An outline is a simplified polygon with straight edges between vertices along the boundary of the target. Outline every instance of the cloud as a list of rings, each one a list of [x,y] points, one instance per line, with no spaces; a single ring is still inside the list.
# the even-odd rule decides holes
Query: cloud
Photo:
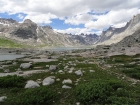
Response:
[[[24,19],[24,15],[20,14],[19,13],[17,17],[20,19]]]
[[[70,24],[75,25],[84,24],[88,22],[93,20],[94,18],[94,16],[89,14],[80,14],[75,16],[74,16],[67,19],[65,21],[66,24]]]
[[[37,15],[36,13],[32,13],[28,15],[23,19],[25,20],[26,19],[30,19],[34,22],[39,24],[46,23],[48,24],[52,22],[50,19],[54,19],[58,17],[57,16],[50,13],[44,14],[39,14]]]
[[[126,23],[127,22],[135,15],[139,13],[140,13],[140,9],[136,8],[131,8],[133,9],[126,9],[116,10],[112,10],[106,14],[105,15],[95,16],[97,17],[97,21],[91,21],[86,23],[85,26],[87,28],[89,28],[101,30],[106,27],[112,26],[117,27],[121,27],[125,25]]]
[[[104,1],[100,0],[0,0],[0,3],[1,7],[0,12],[17,13],[23,13],[28,14],[29,17],[30,15],[30,14],[34,13],[37,15],[43,14],[47,14],[49,13],[54,15],[60,18],[71,17],[75,16],[79,14],[84,14],[91,11],[91,10],[98,11],[113,10],[124,9],[128,9],[136,7],[138,8],[140,3],[140,0],[108,0]],[[50,19],[52,18],[48,16]]]
[[[94,33],[98,35],[101,34],[101,31],[97,31],[95,32],[90,29],[86,28],[69,28],[65,30],[61,30],[55,29],[54,30],[61,33],[66,33],[71,34],[69,33],[78,35],[82,33],[87,34],[94,34]]]
[[[86,28],[80,29],[82,28],[72,29],[70,28],[65,30],[65,32],[73,31],[76,33],[83,32],[83,31],[87,32],[91,32],[92,29],[96,29],[101,30],[111,25],[115,27],[121,27],[125,25],[127,21],[129,21],[133,15],[135,15],[138,13],[140,13],[138,8],[140,8],[140,0],[104,0],[106,1],[100,0],[0,0],[0,8],[1,6],[0,13],[18,14],[22,13],[26,15],[23,20],[28,18],[35,22],[39,24],[43,23],[48,24],[52,23],[52,19],[56,19],[57,18],[63,20],[64,20],[65,24],[70,24],[75,25],[84,24]],[[100,13],[104,13],[100,15],[92,14],[87,14],[92,11],[97,14]],[[22,19],[23,18],[20,14],[18,17]],[[107,11],[109,11],[107,14],[103,14]],[[92,20],[97,19],[97,22]]]

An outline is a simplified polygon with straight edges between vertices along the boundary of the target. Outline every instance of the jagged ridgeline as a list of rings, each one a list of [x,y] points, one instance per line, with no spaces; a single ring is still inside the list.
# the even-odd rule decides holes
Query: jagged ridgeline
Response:
[[[92,34],[84,36],[80,35],[70,35],[56,32],[49,26],[40,26],[33,22],[29,19],[24,20],[24,22],[23,23],[19,23],[16,21],[12,19],[8,19],[0,18],[0,37],[5,38],[11,39],[11,41],[13,41],[19,44],[21,44],[33,46],[43,46],[41,47],[50,46],[54,47],[59,46],[71,46],[88,45],[93,44],[98,40],[99,36],[94,34],[93,36]]]
[[[8,19],[0,18],[0,38],[7,38],[14,42],[15,42],[18,44],[43,47],[56,47],[63,46],[67,47],[68,46],[70,47],[84,45],[110,45],[114,43],[117,43],[124,39],[126,37],[132,35],[138,30],[140,29],[140,14],[139,14],[135,16],[123,27],[119,28],[109,27],[105,32],[104,30],[100,36],[95,34],[84,35],[84,34],[77,35],[65,34],[54,31],[51,26],[40,26],[33,22],[29,19],[24,20],[24,22],[22,23],[20,23],[12,19]]]

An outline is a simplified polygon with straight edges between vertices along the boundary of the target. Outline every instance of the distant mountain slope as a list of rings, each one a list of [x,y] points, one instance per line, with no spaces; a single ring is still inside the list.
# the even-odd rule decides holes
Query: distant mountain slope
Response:
[[[111,45],[109,44],[120,42],[121,40],[127,36],[131,35],[140,28],[140,14],[139,14],[135,16],[125,25],[127,26],[120,28],[115,28],[111,27],[107,30],[102,32],[101,37],[97,42],[97,44],[104,45]]]
[[[65,34],[60,33],[56,32],[49,26],[39,26],[35,23],[28,19],[26,19],[23,23],[19,23],[12,19],[8,19],[0,18],[0,37],[3,37],[11,39],[14,41],[16,40],[17,43],[25,44],[35,46],[47,46],[51,47],[56,46],[73,46],[86,45],[93,44],[97,39],[94,35],[92,36],[85,36],[87,37],[80,36],[76,36]]]

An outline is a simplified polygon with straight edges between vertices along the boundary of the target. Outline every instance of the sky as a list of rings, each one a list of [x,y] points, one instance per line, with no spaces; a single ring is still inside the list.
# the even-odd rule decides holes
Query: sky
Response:
[[[135,15],[139,14],[140,12],[140,0],[0,0],[0,17],[3,18],[14,18],[12,19],[19,21],[17,22],[22,22],[26,19],[31,19],[31,20],[39,25],[50,25],[54,30],[62,33],[81,34],[81,33],[88,34],[95,34],[93,33],[100,35],[102,31],[107,29],[107,28],[111,26],[112,27],[119,28],[125,26],[128,21]]]

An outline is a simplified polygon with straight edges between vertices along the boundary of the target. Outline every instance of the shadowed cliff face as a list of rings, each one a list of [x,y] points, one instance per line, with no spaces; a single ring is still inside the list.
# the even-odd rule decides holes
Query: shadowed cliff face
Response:
[[[19,28],[18,26],[12,33],[11,31],[11,35],[14,35],[23,39],[27,39],[32,38],[36,40],[37,40],[37,35],[36,28],[37,30],[37,25],[30,20],[28,19],[26,20],[20,25],[19,24]]]

